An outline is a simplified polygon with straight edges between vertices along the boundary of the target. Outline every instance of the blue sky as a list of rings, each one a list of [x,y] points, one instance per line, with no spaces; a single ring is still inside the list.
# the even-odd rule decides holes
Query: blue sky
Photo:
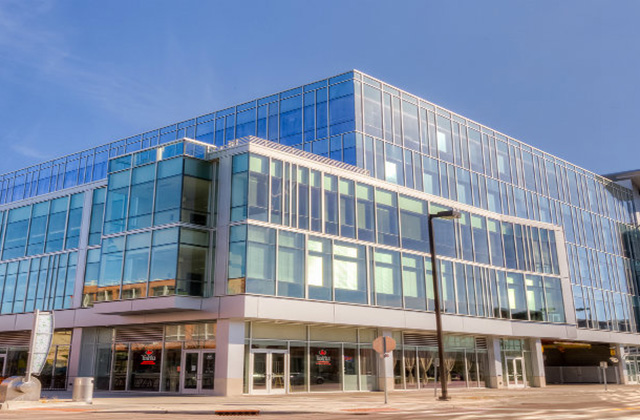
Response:
[[[330,0],[314,1],[168,1],[0,0],[0,172],[9,171],[229,106],[355,68],[597,173],[605,173],[640,168],[640,143],[634,129],[640,113],[640,1],[496,1],[401,1]]]

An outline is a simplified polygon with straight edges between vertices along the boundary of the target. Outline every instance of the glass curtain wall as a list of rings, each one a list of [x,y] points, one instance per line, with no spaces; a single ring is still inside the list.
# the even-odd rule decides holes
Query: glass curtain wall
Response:
[[[434,310],[430,260],[428,254],[415,254],[378,248],[259,226],[241,224],[231,226],[228,289],[229,294],[252,293],[402,308],[417,310]],[[448,313],[484,317],[561,323],[565,322],[560,281],[558,277],[532,275],[493,269],[482,266],[440,259],[440,275],[443,310]],[[247,261],[258,261],[258,264],[247,264]],[[367,282],[367,267],[371,268]]]

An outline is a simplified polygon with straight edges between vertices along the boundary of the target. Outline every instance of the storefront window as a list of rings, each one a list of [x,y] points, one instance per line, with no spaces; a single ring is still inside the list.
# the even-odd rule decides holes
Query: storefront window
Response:
[[[311,366],[310,367],[310,389],[312,392],[333,391],[342,391],[341,376],[341,348],[332,344],[328,344],[324,345],[314,344],[310,349]]]
[[[377,377],[377,355],[371,347],[365,346],[360,346],[360,389],[369,391],[377,389],[377,385],[376,381]],[[361,341],[362,339],[362,333],[361,335]]]
[[[165,345],[164,355],[163,380],[164,381],[162,391],[169,392],[180,392],[180,374],[182,350],[182,342],[166,342]]]
[[[306,344],[302,343],[292,342],[290,346],[290,392],[307,392],[307,379],[308,373],[306,351]]]
[[[114,365],[112,375],[112,383],[111,390],[126,390],[127,372],[129,357],[129,345],[125,343],[117,343],[115,346]]]
[[[139,391],[159,391],[160,379],[160,368],[162,356],[162,342],[155,342],[153,343],[131,343],[131,368],[129,382],[129,389]]]
[[[357,351],[357,345],[353,344],[345,344],[343,348],[343,360],[344,390],[347,391],[353,391],[358,390],[358,374]]]

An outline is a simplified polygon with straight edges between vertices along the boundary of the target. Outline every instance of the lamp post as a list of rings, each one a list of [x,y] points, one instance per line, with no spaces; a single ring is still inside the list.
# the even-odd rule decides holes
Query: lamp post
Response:
[[[434,294],[436,322],[436,328],[438,348],[439,365],[440,369],[439,374],[442,392],[439,400],[444,401],[449,400],[447,385],[447,380],[444,367],[444,354],[442,329],[440,300],[439,283],[437,271],[434,234],[433,227],[433,219],[437,218],[448,219],[459,219],[461,216],[460,211],[452,210],[438,212],[434,214],[429,214],[428,220],[429,228],[429,237],[432,271],[432,275]]]

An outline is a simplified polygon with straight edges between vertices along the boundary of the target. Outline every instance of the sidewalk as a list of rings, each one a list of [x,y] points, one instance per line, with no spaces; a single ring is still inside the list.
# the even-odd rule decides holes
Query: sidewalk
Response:
[[[503,408],[548,409],[554,407],[565,409],[584,409],[589,407],[618,409],[619,407],[640,406],[640,387],[612,385],[606,394],[602,385],[562,385],[543,388],[511,389],[451,389],[452,400],[444,402],[436,401],[433,390],[389,392],[389,405],[384,405],[384,394],[380,392],[354,393],[330,393],[221,397],[166,394],[116,393],[95,393],[93,405],[71,403],[69,392],[46,392],[42,401],[35,409],[58,410],[75,410],[108,413],[212,414],[217,411],[250,411],[257,410],[262,414],[324,414],[391,411],[408,412],[436,409]]]

